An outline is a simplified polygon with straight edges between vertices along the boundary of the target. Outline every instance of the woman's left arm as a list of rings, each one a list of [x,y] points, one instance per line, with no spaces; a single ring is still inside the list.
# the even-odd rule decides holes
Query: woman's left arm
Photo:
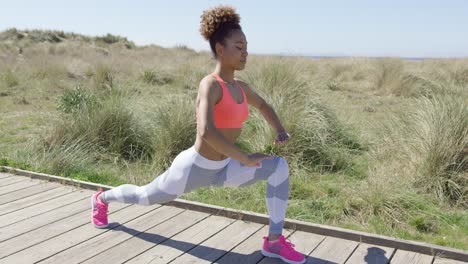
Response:
[[[275,128],[277,132],[277,136],[274,142],[274,144],[283,143],[287,142],[289,140],[290,136],[282,125],[279,119],[274,110],[269,104],[265,102],[261,107],[260,110],[262,114],[270,125]]]
[[[277,137],[274,143],[281,143],[285,142],[289,139],[289,135],[279,119],[273,107],[260,96],[245,82],[241,82],[242,87],[243,87],[249,104],[257,108],[262,114],[267,122],[274,128],[277,133]]]
[[[285,128],[282,125],[275,111],[271,105],[269,105],[266,101],[260,106],[259,110],[262,114],[267,122],[273,127],[278,134],[285,132],[286,132]]]

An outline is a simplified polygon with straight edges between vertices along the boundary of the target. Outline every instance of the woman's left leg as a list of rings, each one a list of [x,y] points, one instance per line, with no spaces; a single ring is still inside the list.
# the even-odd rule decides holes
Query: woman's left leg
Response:
[[[274,158],[270,160],[266,159],[261,162],[261,168],[246,166],[239,161],[231,158],[226,169],[221,171],[218,180],[217,184],[221,186],[242,187],[251,185],[261,180],[267,180],[266,195],[266,203],[269,214],[269,234],[277,236],[282,234],[288,201],[289,191],[289,167],[287,162],[283,157],[277,156],[273,156]]]
[[[266,202],[269,214],[269,236],[263,236],[262,255],[275,258],[279,258],[288,263],[300,264],[305,263],[306,260],[304,255],[294,249],[294,245],[285,238],[282,233],[288,200],[289,192],[289,167],[287,161],[283,158],[279,156],[273,156],[273,160],[263,160],[260,168],[246,166],[234,159],[230,159],[226,169],[219,172],[218,184],[222,186],[239,186],[237,187],[247,186],[264,179],[267,179],[266,198]]]

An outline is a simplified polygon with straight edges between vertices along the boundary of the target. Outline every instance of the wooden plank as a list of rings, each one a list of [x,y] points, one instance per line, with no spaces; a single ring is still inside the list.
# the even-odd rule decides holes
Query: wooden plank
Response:
[[[164,222],[178,214],[182,213],[185,210],[174,207],[162,206],[150,212],[128,222],[124,225],[120,225],[111,231],[92,238],[49,258],[44,261],[44,263],[80,263],[102,252],[112,248],[121,243],[125,243],[129,239],[163,222]],[[125,248],[123,253],[127,253],[128,249]],[[109,261],[105,259],[104,263],[109,263]]]
[[[464,260],[468,257],[468,251],[416,241],[405,240],[366,232],[357,231],[333,226],[318,224],[289,218],[285,218],[284,228],[288,228],[304,232],[334,237],[393,248],[398,248],[428,254],[442,254],[448,258]],[[181,199],[174,200],[165,204],[175,206],[187,209],[200,211],[236,219],[241,219],[246,221],[250,221],[263,224],[268,224],[269,219],[269,215],[235,209],[212,205]]]
[[[48,211],[56,209],[68,204],[70,204],[80,200],[87,199],[88,204],[90,195],[88,191],[77,191],[68,193],[58,199],[49,200],[38,204],[5,214],[0,217],[0,230],[7,227],[7,226],[25,219],[39,215]]]
[[[330,263],[344,263],[357,247],[359,243],[355,241],[347,240],[342,239],[333,237],[326,237],[318,247],[311,252],[308,257],[307,263],[319,264]]]
[[[286,238],[294,244],[294,249],[306,256],[306,263],[314,259],[308,256],[310,252],[317,248],[323,242],[326,237],[324,236],[296,230],[290,236]],[[265,257],[258,263],[265,264],[283,264],[284,262],[278,258]]]
[[[15,191],[23,190],[25,189],[41,183],[44,181],[37,180],[33,180],[25,178],[24,180],[20,181],[4,186],[0,187],[0,195],[4,195]]]
[[[263,237],[268,235],[269,225],[263,225],[260,229],[251,236],[241,243],[232,249],[225,255],[219,259],[215,261],[215,263],[224,264],[232,264],[243,263],[248,264],[253,263],[257,263],[264,257],[260,252],[263,242]],[[288,236],[293,232],[288,229],[283,229],[283,235]]]
[[[118,203],[111,205],[115,208],[126,207],[109,215],[118,222],[110,222],[109,228],[99,229],[94,227],[90,220],[90,212],[84,212],[73,216],[67,221],[59,221],[53,224],[37,229],[37,232],[29,232],[27,236],[35,235],[41,237],[43,241],[27,248],[21,247],[21,250],[0,260],[0,263],[32,263],[42,260],[94,237],[109,231],[116,227],[159,207],[159,205],[155,206],[148,206],[130,205]]]
[[[10,177],[3,179],[0,180],[0,187],[3,187],[8,186],[12,184],[18,183],[18,182],[31,180],[31,179],[24,177],[17,176],[14,176]],[[2,191],[1,193],[3,193]]]
[[[8,193],[9,194],[1,195],[0,198],[0,205],[3,204],[10,202],[39,193],[51,189],[61,186],[61,185],[57,183],[42,182],[40,183],[35,185],[24,189]]]
[[[83,181],[71,178],[52,175],[48,174],[29,171],[18,169],[13,168],[5,166],[0,166],[0,168],[10,172],[16,175],[23,176],[34,179],[39,179],[46,180],[50,182],[58,182],[64,185],[71,185],[77,187],[97,191],[100,187],[104,190],[108,190],[114,188],[111,186]]]
[[[2,173],[0,168],[0,170],[0,180],[3,179],[7,178],[8,177],[13,176],[13,174],[3,172]]]
[[[212,215],[211,216],[186,229],[182,232],[137,256],[137,257],[131,259],[128,263],[147,263],[151,262],[160,264],[169,262],[195,247],[200,243],[204,241],[235,221],[234,219]]]
[[[378,246],[365,243],[361,243],[351,256],[346,262],[346,264],[358,264],[362,263],[371,264],[387,264],[395,249],[387,247]]]
[[[433,264],[464,264],[468,263],[468,258],[466,258],[466,261],[459,261],[451,259],[446,258],[442,258],[438,256],[436,256],[434,261]]]
[[[4,242],[0,243],[2,250],[0,253],[0,258],[6,257],[32,246],[40,245],[40,243],[59,235],[68,232],[74,228],[82,226],[84,223],[83,219],[89,219],[89,211],[82,211],[82,212],[63,219],[58,221],[51,225],[47,225],[27,233],[22,234]],[[117,210],[121,210],[129,205],[120,205],[119,203]]]
[[[65,186],[60,187],[56,188],[40,193],[11,202],[6,204],[0,205],[0,215],[2,215],[21,209],[37,204],[41,203],[45,201],[60,197],[68,193],[79,190],[78,189],[72,188]]]
[[[42,242],[47,239],[51,238],[55,236],[68,231],[73,228],[83,224],[83,219],[89,219],[89,207],[88,210],[84,211],[85,206],[82,202],[81,204],[76,204],[81,206],[80,208],[81,212],[70,216],[54,223],[40,227],[10,238],[1,242],[0,241],[0,246],[2,249],[0,252],[0,258],[5,257],[28,247],[33,246]],[[24,229],[30,229],[24,226],[23,226]],[[5,236],[2,231],[1,236]],[[9,232],[9,229],[5,230]]]
[[[422,254],[416,252],[412,252],[404,250],[397,249],[394,256],[393,257],[390,262],[390,263],[395,264],[431,264],[433,259],[433,256]]]
[[[122,263],[130,259],[163,242],[193,225],[194,225],[209,216],[209,214],[188,210],[184,210],[183,212],[168,220],[131,238],[123,243],[117,245],[103,252],[84,262],[85,263]]]
[[[228,226],[194,248],[175,259],[172,263],[211,263],[213,262],[227,253],[233,248],[245,240],[260,229],[263,226],[257,223],[238,220],[237,221]]]
[[[1,183],[8,182],[9,180],[18,179],[30,179],[29,177],[25,177],[12,174],[7,174],[9,175],[4,175],[4,177],[0,178],[0,186],[4,185]]]
[[[15,223],[10,225],[6,228],[0,229],[0,242],[4,241],[39,228],[49,224],[49,225],[53,226],[55,222],[62,219],[67,218],[84,211],[89,212],[91,207],[90,203],[85,201],[87,199],[82,199],[61,207],[33,217]]]

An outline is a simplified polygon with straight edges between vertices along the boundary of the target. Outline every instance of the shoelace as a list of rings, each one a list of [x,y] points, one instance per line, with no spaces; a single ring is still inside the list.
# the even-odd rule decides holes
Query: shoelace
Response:
[[[97,209],[99,217],[100,216],[107,213],[108,208],[106,204],[103,204],[103,203],[99,201],[98,197],[97,197],[95,202],[95,206]]]
[[[288,251],[294,251],[295,244],[292,243],[289,239],[290,238],[287,238],[283,239],[283,240],[287,246],[288,247],[286,247]]]

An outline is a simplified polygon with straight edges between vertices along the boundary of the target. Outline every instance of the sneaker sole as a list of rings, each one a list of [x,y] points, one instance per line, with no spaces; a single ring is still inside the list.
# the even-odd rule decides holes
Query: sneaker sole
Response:
[[[91,206],[92,210],[91,219],[91,223],[95,226],[93,227],[100,228],[105,228],[109,226],[109,224],[105,225],[101,225],[99,226],[95,224],[93,220],[94,204],[94,196],[95,195],[91,196]]]
[[[265,251],[266,250],[262,249],[261,252],[263,256],[274,258],[278,258],[282,260],[287,263],[292,264],[301,264],[306,262],[306,259],[305,259],[302,261],[294,261],[286,259],[283,257],[277,254]]]

